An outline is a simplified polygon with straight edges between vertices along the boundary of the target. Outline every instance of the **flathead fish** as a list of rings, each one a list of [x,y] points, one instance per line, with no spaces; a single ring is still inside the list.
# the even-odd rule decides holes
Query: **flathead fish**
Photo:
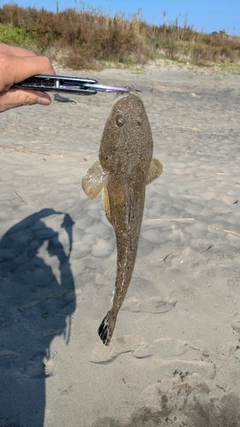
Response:
[[[146,186],[162,174],[162,165],[160,161],[152,157],[153,151],[153,140],[149,120],[142,101],[137,92],[131,89],[129,93],[118,93],[115,97],[110,115],[105,125],[100,145],[99,158],[87,171],[82,180],[82,187],[89,198],[93,200],[102,190],[102,205],[108,219],[115,231],[117,246],[117,272],[112,307],[105,316],[98,330],[99,336],[105,345],[109,345],[115,326],[118,313],[122,305],[130,283],[135,263],[144,207]]]

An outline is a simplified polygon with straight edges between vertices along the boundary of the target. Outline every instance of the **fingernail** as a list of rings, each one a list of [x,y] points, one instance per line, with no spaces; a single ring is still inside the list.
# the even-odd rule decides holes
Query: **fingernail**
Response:
[[[38,104],[45,105],[49,105],[51,102],[51,100],[47,98],[41,97],[39,97],[38,100]]]

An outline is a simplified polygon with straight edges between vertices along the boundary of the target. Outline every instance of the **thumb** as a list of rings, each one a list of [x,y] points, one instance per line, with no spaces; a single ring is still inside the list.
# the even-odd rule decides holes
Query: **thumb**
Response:
[[[9,89],[9,90],[0,94],[0,112],[2,112],[14,108],[26,105],[33,105],[35,104],[48,105],[51,103],[51,99],[49,95],[44,92],[31,90],[21,89]]]

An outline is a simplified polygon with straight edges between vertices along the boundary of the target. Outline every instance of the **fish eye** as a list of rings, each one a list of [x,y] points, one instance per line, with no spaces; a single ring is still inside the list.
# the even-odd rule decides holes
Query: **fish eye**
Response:
[[[116,124],[119,126],[123,126],[124,122],[125,124],[125,119],[121,116],[119,114],[116,118]]]
[[[137,118],[137,122],[140,126],[141,125],[143,121],[143,117],[142,116],[138,116]]]

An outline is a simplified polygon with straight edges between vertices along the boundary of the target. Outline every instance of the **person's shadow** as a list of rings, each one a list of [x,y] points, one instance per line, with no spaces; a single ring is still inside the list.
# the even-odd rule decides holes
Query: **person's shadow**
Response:
[[[50,344],[54,337],[62,334],[68,344],[71,330],[71,316],[75,310],[76,302],[74,283],[69,260],[72,247],[72,229],[74,223],[69,215],[57,212],[52,209],[44,209],[39,212],[29,216],[8,230],[3,236],[0,242],[0,427],[43,427],[45,407],[45,378],[51,374]],[[59,239],[59,233],[52,228],[59,228],[60,223],[63,236],[68,245],[66,250]],[[52,217],[54,221],[54,227],[45,225]]]

